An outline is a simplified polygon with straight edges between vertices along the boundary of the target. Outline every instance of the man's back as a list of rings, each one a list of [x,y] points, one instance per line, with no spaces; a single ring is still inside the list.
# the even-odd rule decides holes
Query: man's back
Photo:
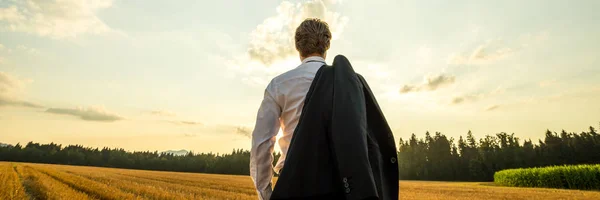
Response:
[[[272,83],[278,95],[276,101],[282,109],[280,120],[281,120],[281,127],[283,134],[282,138],[278,142],[282,152],[282,155],[274,169],[278,172],[283,166],[285,156],[294,131],[298,123],[299,116],[300,117],[306,94],[309,89],[313,79],[316,73],[321,66],[325,64],[324,58],[318,57],[309,57],[303,61],[301,65],[273,79]]]
[[[257,155],[251,157],[251,174],[260,196],[269,196],[271,191],[270,185],[273,171],[280,171],[283,167],[287,151],[303,107],[305,98],[314,77],[319,68],[326,63],[322,57],[314,56],[303,60],[301,65],[274,78],[271,81],[265,90],[265,96],[259,110],[257,117],[257,123],[253,132],[252,143],[252,155]],[[271,169],[272,158],[272,154],[275,142],[275,137],[280,127],[284,135],[278,141],[282,153],[275,167]],[[269,164],[269,167],[264,166]]]
[[[274,78],[269,84],[264,92],[264,96],[257,115],[255,127],[252,136],[252,145],[250,157],[250,174],[257,190],[260,199],[269,199],[272,192],[272,179],[274,170],[279,172],[284,166],[283,166],[292,137],[300,118],[304,103],[305,97],[318,70],[325,64],[326,52],[330,47],[330,43],[332,36],[327,23],[315,18],[305,20],[297,27],[294,38],[296,50],[298,50],[300,59],[303,63],[295,68]],[[274,169],[272,165],[274,159],[272,154],[276,140],[276,136],[280,129],[283,129],[283,135],[278,142],[281,149],[282,154]]]

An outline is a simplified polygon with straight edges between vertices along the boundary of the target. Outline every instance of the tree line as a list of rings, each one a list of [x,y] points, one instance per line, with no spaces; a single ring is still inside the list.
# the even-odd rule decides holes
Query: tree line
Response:
[[[227,154],[203,153],[198,154],[190,152],[185,155],[178,156],[172,153],[143,151],[128,152],[121,148],[104,148],[100,149],[96,148],[84,147],[80,145],[70,145],[63,147],[59,144],[52,143],[48,144],[42,144],[30,142],[23,146],[19,144],[0,147],[0,160],[5,161],[58,164],[106,167],[150,170],[167,171],[190,172],[224,174],[249,175],[249,162],[250,152],[240,149],[236,149]],[[280,153],[274,153],[275,159],[274,163],[280,157]]]
[[[547,130],[544,139],[540,139],[536,144],[530,140],[525,140],[521,143],[519,138],[514,136],[514,134],[500,133],[493,135],[489,135],[476,139],[470,130],[465,137],[460,136],[457,141],[438,132],[432,135],[428,131],[423,138],[418,138],[413,134],[407,141],[400,139],[399,146],[399,169],[401,179],[422,180],[467,181],[493,181],[493,176],[496,171],[507,169],[580,164],[600,164],[600,134],[591,126],[588,132],[574,133],[568,133],[564,130],[558,133]]]
[[[492,181],[495,172],[504,169],[548,166],[568,164],[600,164],[600,136],[594,128],[590,127],[588,132],[570,133],[563,131],[559,133],[547,131],[544,138],[535,143],[530,140],[525,140],[521,143],[519,138],[513,134],[501,133],[486,136],[476,139],[470,130],[465,137],[460,136],[457,141],[438,132],[432,135],[428,131],[423,138],[417,138],[414,133],[408,140],[399,139],[398,154],[400,179],[415,180],[474,181]],[[121,148],[93,148],[74,145],[63,146],[55,143],[45,144],[30,142],[23,146],[21,144],[0,146],[0,160],[6,161],[59,164],[107,167],[167,171],[248,175],[250,154],[249,150],[235,149],[230,153],[223,154],[190,152],[185,155],[177,156],[172,153],[144,151],[126,151]],[[281,155],[274,153],[274,164]]]

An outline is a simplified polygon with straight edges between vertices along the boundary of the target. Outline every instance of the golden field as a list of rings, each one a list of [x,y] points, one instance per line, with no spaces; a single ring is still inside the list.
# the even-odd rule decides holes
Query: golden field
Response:
[[[40,164],[0,162],[0,199],[4,200],[15,199],[257,199],[251,180],[248,176],[222,175],[135,170],[89,167]],[[438,182],[418,181],[400,181],[400,199],[414,200],[419,199],[483,199],[487,200],[502,199],[600,199],[600,192],[588,191],[530,188],[516,188],[495,186],[491,183]]]

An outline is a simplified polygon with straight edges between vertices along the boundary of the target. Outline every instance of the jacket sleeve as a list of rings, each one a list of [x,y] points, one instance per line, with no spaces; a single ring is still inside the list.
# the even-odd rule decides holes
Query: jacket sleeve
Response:
[[[252,141],[250,161],[250,174],[257,191],[259,198],[266,200],[270,198],[272,192],[273,164],[273,152],[277,134],[280,127],[280,120],[281,108],[274,99],[274,92],[270,83],[265,91],[263,99],[257,114],[255,127],[252,133]]]

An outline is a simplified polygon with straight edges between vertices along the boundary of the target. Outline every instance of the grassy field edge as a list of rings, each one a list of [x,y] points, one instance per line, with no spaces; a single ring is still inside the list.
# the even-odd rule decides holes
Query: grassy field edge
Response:
[[[499,171],[494,174],[494,181],[497,185],[516,187],[533,187],[548,188],[567,189],[590,190],[600,190],[600,164],[594,165],[568,165],[544,167],[528,168],[508,169]]]

